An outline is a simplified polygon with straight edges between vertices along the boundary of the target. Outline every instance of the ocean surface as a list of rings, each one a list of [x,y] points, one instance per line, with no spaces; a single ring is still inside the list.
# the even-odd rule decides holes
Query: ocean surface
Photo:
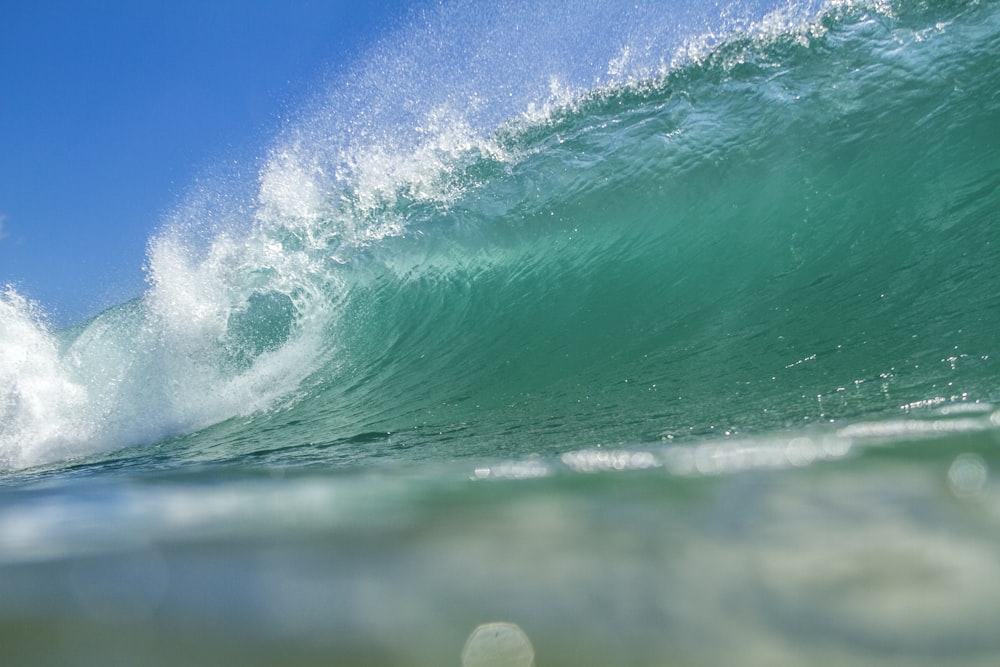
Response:
[[[8,287],[0,293],[0,663],[7,665],[650,665],[997,665],[1000,655],[1000,128],[1000,2],[871,1],[807,3],[513,2],[494,7],[460,2],[422,6],[325,81],[252,164],[199,178],[149,241],[146,293],[65,330],[48,327],[43,309]]]

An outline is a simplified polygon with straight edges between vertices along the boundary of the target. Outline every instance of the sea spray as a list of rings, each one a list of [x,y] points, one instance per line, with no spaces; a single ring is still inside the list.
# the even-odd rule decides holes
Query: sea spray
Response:
[[[34,461],[39,456],[51,458],[64,457],[73,450],[73,446],[90,439],[93,429],[84,412],[87,398],[85,389],[73,381],[60,352],[58,342],[45,325],[36,306],[8,287],[0,295],[0,467],[18,467]]]

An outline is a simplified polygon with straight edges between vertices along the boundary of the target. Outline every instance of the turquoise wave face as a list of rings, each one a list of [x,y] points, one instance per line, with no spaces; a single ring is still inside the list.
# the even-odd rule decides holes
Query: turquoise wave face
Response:
[[[325,121],[307,120],[280,142],[268,159],[251,202],[196,198],[151,244],[149,293],[57,337],[47,333],[12,292],[2,302],[35,340],[34,368],[17,367],[3,401],[2,460],[15,467],[195,432],[224,421],[186,446],[225,457],[265,450],[358,461],[374,456],[430,458],[559,452],[578,447],[771,432],[821,424],[829,428],[924,406],[997,401],[996,331],[1000,329],[1000,241],[994,220],[1000,197],[999,13],[994,4],[867,6],[840,2],[804,18],[763,20],[717,44],[687,46],[659,69],[627,68],[624,48],[615,75],[585,91],[553,84],[550,99],[484,133],[459,110],[436,106],[406,139],[364,141],[356,127],[345,144],[321,136]],[[192,221],[208,215],[211,231]]]
[[[346,295],[328,332],[334,350],[307,397],[286,418],[325,424],[323,434],[303,433],[298,444],[338,442],[381,434],[385,445],[419,447],[419,456],[511,451],[521,454],[586,445],[766,431],[898,414],[901,407],[996,400],[998,238],[991,221],[998,204],[996,29],[992,9],[980,8],[943,23],[938,16],[889,16],[866,10],[839,10],[792,32],[730,40],[697,62],[657,78],[595,91],[551,111],[542,120],[513,122],[453,159],[432,184],[453,197],[423,198],[411,182],[395,190],[371,214],[377,224],[392,216],[402,230],[363,249],[343,270]]]

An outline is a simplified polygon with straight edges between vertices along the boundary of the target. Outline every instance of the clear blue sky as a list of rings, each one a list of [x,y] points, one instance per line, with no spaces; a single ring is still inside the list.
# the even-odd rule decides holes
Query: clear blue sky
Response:
[[[142,270],[147,239],[201,171],[226,160],[251,158],[265,151],[284,114],[295,107],[330,69],[348,61],[404,15],[400,2],[309,0],[4,0],[0,6],[0,286],[11,283],[19,292],[40,303],[55,325],[67,325],[141,293],[145,285]]]

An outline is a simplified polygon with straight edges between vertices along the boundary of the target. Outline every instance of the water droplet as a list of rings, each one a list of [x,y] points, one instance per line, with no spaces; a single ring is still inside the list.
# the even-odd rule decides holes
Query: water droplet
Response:
[[[963,453],[956,458],[948,470],[947,477],[949,488],[956,497],[965,500],[972,500],[981,497],[984,492],[988,479],[989,474],[987,466],[983,458],[976,453]]]
[[[469,636],[462,653],[462,667],[532,667],[534,663],[534,651],[530,641],[521,628],[516,624],[504,622],[494,622],[478,626]]]

